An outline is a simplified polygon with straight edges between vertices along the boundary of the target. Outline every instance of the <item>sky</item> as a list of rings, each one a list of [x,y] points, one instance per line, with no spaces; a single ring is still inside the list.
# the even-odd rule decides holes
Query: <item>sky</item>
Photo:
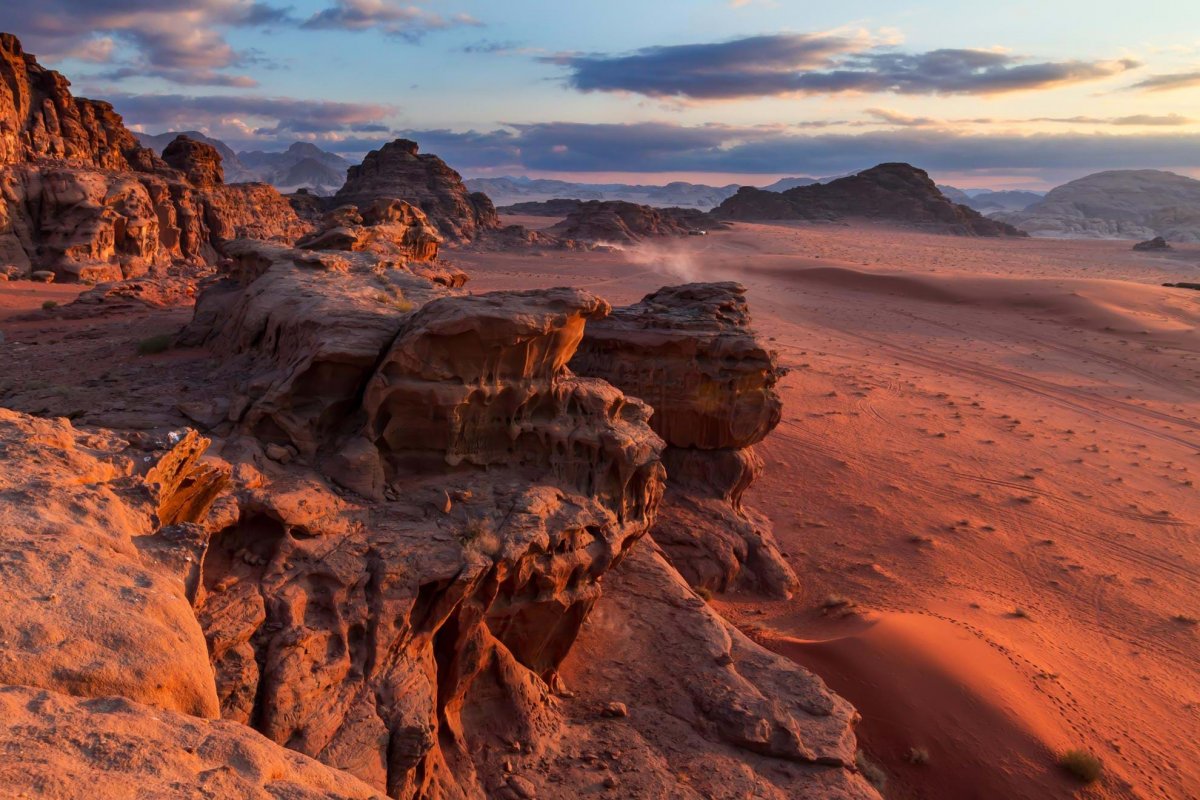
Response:
[[[389,139],[408,136],[468,176],[523,175],[589,181],[741,183],[763,185],[785,176],[845,174],[885,161],[907,161],[958,187],[1044,189],[1097,170],[1125,168],[1163,168],[1200,178],[1200,4],[1193,0],[1012,0],[994,3],[884,0],[614,0],[580,3],[479,0],[5,0],[0,6],[0,30],[16,33],[41,62],[68,75],[77,94],[110,101],[136,131],[199,130],[240,150],[278,150],[305,140],[355,159]]]

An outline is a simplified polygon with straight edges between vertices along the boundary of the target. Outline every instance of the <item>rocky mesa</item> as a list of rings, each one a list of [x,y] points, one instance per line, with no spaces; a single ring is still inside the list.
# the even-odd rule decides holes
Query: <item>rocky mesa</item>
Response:
[[[714,217],[735,220],[794,220],[831,221],[845,219],[864,219],[913,227],[932,232],[971,236],[1025,236],[1023,232],[1010,225],[989,219],[969,207],[950,202],[924,171],[904,163],[885,163],[851,176],[823,183],[799,186],[778,193],[746,186],[713,210]]]

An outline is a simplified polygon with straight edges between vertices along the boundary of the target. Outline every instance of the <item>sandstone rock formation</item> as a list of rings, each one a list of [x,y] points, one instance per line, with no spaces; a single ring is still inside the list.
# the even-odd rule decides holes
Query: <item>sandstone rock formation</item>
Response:
[[[800,186],[778,193],[745,186],[711,212],[717,217],[739,220],[833,220],[856,218],[895,223],[929,230],[933,232],[972,236],[1023,236],[1022,232],[1009,225],[985,218],[975,210],[949,201],[924,171],[903,163],[885,163],[851,176],[820,184]]]
[[[995,214],[994,218],[1020,227],[1034,236],[1072,238],[1107,238],[1144,240],[1159,236],[1178,242],[1200,241],[1200,181],[1172,173],[1155,170],[1115,170],[1092,174],[1055,188],[1040,201],[1019,212]]]
[[[780,374],[774,357],[752,333],[744,288],[734,282],[667,287],[591,325],[571,365],[577,372],[602,378],[649,403],[654,410],[651,426],[669,445],[663,456],[669,477],[667,498],[653,534],[679,572],[694,586],[722,592],[739,584],[784,597],[794,588],[797,579],[778,550],[766,518],[742,504],[743,493],[763,469],[752,448],[780,423],[781,402],[773,388]]]
[[[350,167],[345,183],[334,197],[334,205],[354,205],[365,209],[378,200],[403,200],[421,209],[442,235],[449,241],[466,242],[500,226],[494,206],[485,194],[468,192],[460,175],[434,154],[418,154],[418,144],[410,140],[398,139],[368,154],[360,165]]]
[[[646,238],[687,235],[692,232],[727,227],[724,223],[702,211],[680,208],[658,208],[619,201],[579,201],[562,222],[550,228],[545,232],[561,239],[593,243],[633,243]]]
[[[382,199],[376,201],[361,214],[356,206],[342,206],[325,215],[319,230],[297,242],[298,247],[316,250],[370,251],[383,255],[393,255],[418,261],[431,261],[436,260],[442,237],[419,209],[403,201]]]
[[[60,279],[115,280],[164,271],[173,264],[214,264],[222,241],[244,234],[290,242],[306,228],[283,198],[265,184],[224,185],[219,156],[212,147],[180,137],[168,148],[170,164],[141,146],[109,104],[72,97],[66,78],[37,64],[13,35],[0,35],[0,202],[0,266],[15,266],[18,276],[49,269]]]

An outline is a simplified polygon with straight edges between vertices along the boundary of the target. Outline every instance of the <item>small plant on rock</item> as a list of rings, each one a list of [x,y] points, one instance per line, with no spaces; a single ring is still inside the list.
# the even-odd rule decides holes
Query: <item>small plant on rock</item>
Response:
[[[142,340],[138,343],[137,350],[140,355],[148,355],[161,353],[169,349],[172,345],[173,337],[171,334],[159,334]]]
[[[881,767],[870,760],[863,751],[859,750],[856,754],[855,759],[855,765],[862,776],[877,789],[882,791],[887,782],[887,776]]]

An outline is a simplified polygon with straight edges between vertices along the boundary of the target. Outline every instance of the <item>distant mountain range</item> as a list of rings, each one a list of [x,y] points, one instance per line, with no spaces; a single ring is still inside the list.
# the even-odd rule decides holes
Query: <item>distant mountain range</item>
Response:
[[[663,185],[646,185],[611,183],[577,183],[555,180],[505,176],[505,177],[467,179],[466,184],[471,191],[481,191],[488,195],[497,206],[504,206],[524,202],[536,202],[554,199],[601,200],[616,200],[658,207],[672,206],[706,210],[714,207],[737,191],[739,185],[712,186],[682,182],[674,182]]]
[[[1063,238],[1111,238],[1144,240],[1160,236],[1172,242],[1200,242],[1200,181],[1168,172],[1155,170],[1117,170],[1096,173],[1055,188],[1038,202],[1020,211],[994,214],[990,216],[1021,228],[1036,236]]]
[[[1042,192],[1019,190],[961,189],[948,185],[939,184],[938,187],[946,197],[956,203],[965,205],[987,215],[996,212],[1006,212],[1019,211],[1038,202],[1046,195]]]
[[[168,132],[155,135],[139,133],[135,134],[143,146],[151,148],[161,155],[163,149],[181,133],[193,139],[212,145],[221,155],[227,183],[259,182],[271,184],[285,194],[304,188],[318,195],[332,195],[343,185],[350,162],[338,155],[324,150],[310,143],[296,142],[283,152],[245,151],[236,153],[223,142],[196,131]]]

